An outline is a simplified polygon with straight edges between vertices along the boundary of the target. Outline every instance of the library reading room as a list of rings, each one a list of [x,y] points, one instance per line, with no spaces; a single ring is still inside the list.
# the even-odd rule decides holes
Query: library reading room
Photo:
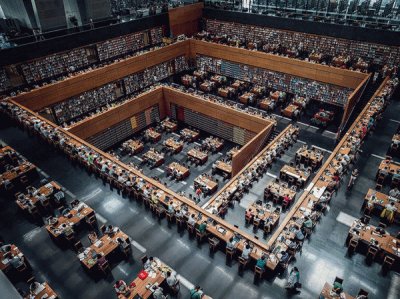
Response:
[[[399,299],[400,292],[400,0],[210,0],[0,0],[0,299],[7,299],[262,299]]]

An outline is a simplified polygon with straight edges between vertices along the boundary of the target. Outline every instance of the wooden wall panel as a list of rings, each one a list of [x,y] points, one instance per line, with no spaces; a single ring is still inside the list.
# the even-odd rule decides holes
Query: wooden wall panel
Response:
[[[355,107],[363,93],[368,83],[371,78],[372,74],[366,76],[364,80],[362,82],[353,92],[350,96],[349,95],[348,101],[345,107],[342,119],[340,126],[338,130],[340,132],[343,130],[347,123]]]
[[[165,112],[164,108],[162,87],[155,88],[156,89],[143,94],[139,97],[123,104],[91,118],[70,128],[69,132],[83,139],[87,139],[89,137],[101,132],[114,125],[139,113],[156,104],[158,104],[161,118],[165,118]]]
[[[214,43],[197,40],[190,40],[190,47],[191,57],[195,57],[198,54],[226,60],[285,73],[309,79],[349,88],[356,89],[359,85],[368,75],[364,73],[351,71],[303,61],[261,52],[257,51],[252,51]]]
[[[252,132],[258,133],[271,123],[271,121],[255,116],[227,107],[222,106],[218,104],[206,101],[195,95],[185,93],[169,87],[163,87],[166,113],[169,114],[169,108],[171,103],[199,112],[203,114],[223,121],[230,124],[243,128]]]
[[[185,34],[187,36],[191,36],[195,33],[199,31],[200,27],[200,21],[202,17],[203,7],[204,9],[204,3],[196,3],[194,4],[185,6],[172,9],[170,9],[168,13],[169,17],[170,28],[171,32],[175,37],[181,34]]]
[[[232,176],[234,176],[241,171],[241,169],[245,167],[261,150],[264,143],[272,132],[274,128],[274,124],[270,124],[261,131],[251,140],[245,145],[232,157]]]
[[[33,90],[31,92],[19,95],[13,98],[16,102],[34,111],[37,111],[43,108],[65,100],[76,95],[122,78],[129,75],[143,70],[148,67],[156,65],[182,55],[189,55],[189,41],[183,41],[134,57],[129,58],[89,72],[69,78],[68,79]]]

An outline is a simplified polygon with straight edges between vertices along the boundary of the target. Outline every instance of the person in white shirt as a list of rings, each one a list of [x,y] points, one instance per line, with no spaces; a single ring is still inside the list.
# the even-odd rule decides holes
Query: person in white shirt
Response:
[[[249,244],[245,244],[247,245],[244,247],[241,257],[242,255],[242,258],[247,259],[245,260],[249,259],[249,256],[251,252],[251,248]]]
[[[195,225],[196,221],[195,219],[195,215],[193,214],[192,213],[189,217],[187,222],[191,225]]]

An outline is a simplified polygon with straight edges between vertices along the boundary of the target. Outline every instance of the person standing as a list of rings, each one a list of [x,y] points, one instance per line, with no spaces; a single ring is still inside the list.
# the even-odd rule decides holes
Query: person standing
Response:
[[[299,271],[297,267],[294,267],[290,272],[287,284],[285,287],[286,289],[290,289],[293,290],[297,289],[300,285],[299,281],[300,275]]]

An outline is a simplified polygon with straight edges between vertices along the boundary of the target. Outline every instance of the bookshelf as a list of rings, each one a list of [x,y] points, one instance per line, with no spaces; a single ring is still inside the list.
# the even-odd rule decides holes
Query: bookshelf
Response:
[[[298,77],[288,74],[272,71],[251,66],[228,61],[205,56],[201,55],[197,55],[196,60],[197,67],[198,69],[219,74],[236,79],[249,82],[272,89],[286,92],[316,100],[344,107],[346,104],[349,96],[353,90],[348,88],[339,87],[334,85],[320,82]]]
[[[212,34],[235,36],[246,41],[260,41],[272,47],[279,44],[288,49],[295,48],[302,48],[310,53],[315,52],[335,56],[340,55],[349,56],[355,59],[361,58],[366,61],[382,65],[386,64],[391,67],[395,66],[400,64],[400,47],[389,46],[378,44],[340,39],[324,36],[288,31],[264,27],[207,19],[205,21],[205,29]]]
[[[134,129],[132,126],[131,118],[126,119],[102,132],[88,138],[87,141],[98,148],[102,150],[109,148],[118,143],[124,140],[139,131],[156,122],[160,120],[160,116],[158,104],[148,109],[137,114],[133,116],[136,120],[136,126]],[[150,111],[150,123],[146,122],[146,111]]]

